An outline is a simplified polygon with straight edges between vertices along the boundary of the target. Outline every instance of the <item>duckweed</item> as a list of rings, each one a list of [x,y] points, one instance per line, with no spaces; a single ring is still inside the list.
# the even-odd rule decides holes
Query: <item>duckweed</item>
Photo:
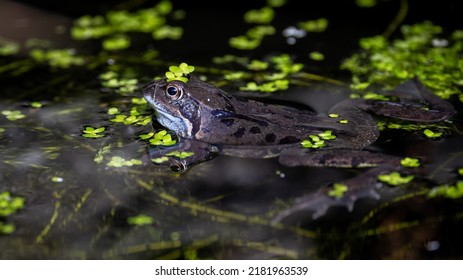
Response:
[[[402,38],[390,41],[382,36],[371,37],[360,40],[360,46],[363,51],[355,54],[343,62],[341,68],[351,72],[354,87],[360,84],[364,87],[376,83],[384,85],[398,84],[417,75],[434,93],[444,99],[456,94],[461,94],[461,85],[463,78],[461,59],[461,52],[463,48],[462,39],[459,35],[461,31],[457,30],[448,39],[442,38],[442,28],[429,22],[425,22],[413,25],[405,25],[401,27]]]
[[[82,132],[82,136],[86,138],[100,138],[106,136],[102,133],[107,129],[105,127],[93,128],[95,127],[88,126],[84,128]]]
[[[167,25],[165,25],[160,27],[152,32],[152,37],[157,40],[168,39],[177,40],[181,38],[183,34],[183,28],[179,27],[175,27]]]
[[[334,182],[333,187],[328,193],[329,196],[336,198],[340,198],[344,196],[344,193],[348,191],[348,187],[344,184],[339,183],[335,183]]]
[[[255,60],[251,60],[251,61],[247,66],[248,69],[256,71],[260,71],[268,69],[269,65],[267,62],[254,59]]]
[[[266,6],[260,9],[256,9],[247,11],[244,15],[244,21],[247,23],[263,24],[267,24],[271,22],[274,18],[275,14],[274,10],[270,7]]]
[[[142,215],[133,216],[128,218],[127,220],[128,224],[139,226],[145,225],[149,225],[154,223],[154,219],[151,217],[146,215],[140,214]]]
[[[167,132],[166,130],[162,130],[158,132],[151,135],[150,133],[145,135],[144,136],[145,140],[149,139],[149,143],[152,145],[157,146],[171,146],[175,144],[176,144],[176,140],[172,138],[172,135],[168,133]]]
[[[169,158],[166,156],[162,156],[164,157],[155,158],[151,159],[152,162],[156,164],[159,164],[169,161]]]
[[[407,176],[403,176],[398,172],[393,172],[386,174],[382,174],[378,176],[378,180],[387,184],[395,186],[409,183],[410,182],[414,179],[414,176],[412,175]]]
[[[109,109],[108,107],[107,114],[111,115],[115,115],[120,113],[119,109],[116,107],[110,107]]]
[[[171,66],[169,67],[169,71],[166,72],[165,75],[168,81],[178,80],[187,83],[188,79],[187,75],[191,73],[195,70],[195,67],[187,64],[188,63],[183,62],[178,66]]]
[[[142,161],[137,159],[133,159],[127,160],[121,157],[117,156],[112,156],[111,159],[107,164],[108,167],[117,167],[115,168],[124,167],[128,167],[136,165],[141,165],[142,163]]]
[[[103,49],[110,51],[120,50],[125,49],[129,47],[131,43],[129,37],[125,35],[118,34],[104,39],[102,43]]]
[[[405,157],[400,162],[401,165],[405,167],[418,167],[420,166],[420,162],[419,159],[415,158]]]
[[[94,17],[87,15],[76,20],[71,30],[72,37],[77,40],[83,40],[103,38],[102,46],[106,50],[111,51],[115,51],[128,48],[131,44],[131,40],[127,33],[134,32],[146,33],[151,34],[153,38],[157,40],[166,39],[179,39],[183,34],[183,29],[180,27],[174,27],[166,24],[166,16],[173,14],[175,19],[183,18],[182,14],[177,11],[173,11],[171,1],[163,0],[153,7],[139,10],[134,12],[129,12],[125,10],[109,11],[103,16],[99,15]]]
[[[356,0],[355,2],[357,6],[365,8],[368,8],[376,6],[377,2],[377,0]]]
[[[433,188],[428,194],[428,198],[443,197],[453,199],[457,199],[463,197],[463,181],[458,181],[453,185],[443,185]]]
[[[20,45],[19,44],[14,42],[2,40],[0,37],[0,56],[7,56],[14,55],[18,53],[20,49]]]
[[[0,234],[10,234],[14,232],[15,231],[15,227],[14,224],[10,223],[7,223],[0,221]]]
[[[0,216],[4,216],[2,217],[8,216],[15,213],[19,210],[24,208],[25,203],[25,199],[21,197],[17,196],[13,196],[10,192],[7,191],[5,192],[0,193]]]
[[[315,149],[320,148],[325,146],[325,141],[330,141],[336,139],[336,136],[332,134],[332,131],[328,130],[326,132],[320,133],[316,135],[309,135],[308,138],[301,141],[301,146],[304,148],[310,148]]]
[[[437,138],[441,137],[443,133],[441,132],[435,132],[429,129],[425,129],[423,132],[424,135],[429,138]]]
[[[36,101],[32,102],[31,101],[30,106],[33,108],[37,108],[37,109],[42,107],[44,105],[40,102]]]
[[[101,85],[106,88],[115,89],[117,93],[124,95],[131,94],[139,89],[138,83],[138,79],[134,78],[124,77],[119,77],[119,74],[113,71],[108,71],[99,75],[99,79],[101,80]]]
[[[180,151],[173,151],[171,152],[166,154],[166,156],[172,156],[182,159],[193,156],[194,154],[194,152]]]
[[[68,68],[72,66],[81,66],[85,64],[85,60],[83,57],[76,55],[76,51],[73,49],[52,49],[48,50],[38,49],[34,49],[30,51],[30,57],[36,61],[40,63],[46,63],[50,66],[56,68]]]
[[[7,119],[11,121],[15,121],[20,119],[25,118],[25,116],[21,111],[17,110],[9,111],[11,110],[5,110],[1,112]]]
[[[151,116],[136,115],[132,115],[128,116],[121,114],[117,114],[114,118],[110,119],[111,122],[122,123],[125,125],[132,125],[132,124],[140,126],[144,126],[150,123],[152,120]]]
[[[309,57],[313,60],[317,61],[321,61],[325,59],[325,57],[323,53],[314,51],[309,53]]]
[[[302,29],[308,32],[324,32],[326,29],[328,25],[328,20],[325,18],[320,18],[316,20],[311,20],[303,22],[298,22],[297,26]]]
[[[267,0],[267,5],[271,7],[280,7],[287,3],[287,0]]]

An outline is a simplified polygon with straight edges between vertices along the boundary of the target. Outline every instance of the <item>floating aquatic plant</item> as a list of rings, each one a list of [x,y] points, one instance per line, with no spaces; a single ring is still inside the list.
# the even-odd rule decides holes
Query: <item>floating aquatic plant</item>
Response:
[[[144,134],[140,134],[139,137],[142,140],[148,140],[151,145],[158,146],[171,146],[175,144],[176,144],[176,140],[172,138],[172,135],[170,134],[165,130],[159,130],[161,131],[155,133],[153,132],[148,133]]]
[[[310,135],[309,134],[308,139],[304,139],[301,143],[302,148],[308,148],[315,149],[320,148],[325,146],[325,141],[330,141],[336,139],[336,136],[332,134],[332,131],[328,130],[323,132],[316,135]]]
[[[135,226],[149,225],[154,223],[154,219],[151,217],[146,215],[140,214],[140,215],[129,217],[127,220],[128,224],[137,225]]]
[[[395,186],[404,184],[408,183],[414,179],[414,177],[413,175],[403,176],[398,172],[393,172],[386,174],[382,174],[378,176],[378,180],[387,184]]]
[[[115,51],[125,49],[129,47],[131,43],[131,39],[128,33],[135,32],[151,34],[153,38],[157,40],[166,39],[180,39],[183,33],[183,28],[179,27],[174,27],[166,24],[168,15],[174,15],[174,19],[182,18],[181,13],[177,11],[173,11],[172,3],[167,0],[159,1],[155,7],[142,9],[132,12],[124,10],[117,10],[110,11],[103,15],[92,16],[86,15],[76,20],[71,30],[72,37],[77,40],[85,40],[103,38],[102,44],[104,49],[110,51]]]
[[[328,20],[325,18],[320,18],[316,20],[311,20],[303,22],[298,22],[298,27],[308,32],[324,32],[326,29],[328,25]]]
[[[415,158],[405,157],[400,162],[401,165],[405,167],[418,167],[420,166],[420,162],[419,159]]]
[[[432,198],[437,197],[444,197],[452,199],[457,199],[463,197],[463,181],[458,181],[453,185],[442,185],[434,188],[428,193],[428,197]]]
[[[332,188],[328,193],[328,195],[335,198],[339,198],[343,197],[344,193],[348,191],[348,187],[344,184],[338,183],[334,183]]]
[[[25,116],[21,111],[17,110],[12,110],[14,111],[9,110],[5,110],[1,112],[7,119],[11,121],[15,121],[20,119],[25,118]]]
[[[173,156],[182,159],[193,156],[194,154],[194,152],[182,151],[173,151],[168,153],[167,152],[166,156]]]
[[[437,138],[441,137],[443,133],[441,132],[436,132],[429,129],[425,129],[423,132],[424,135],[429,138]]]
[[[9,192],[8,191],[0,193],[0,216],[8,216],[14,213],[23,208],[24,208],[25,200],[24,198],[18,196],[14,196]]]
[[[183,62],[178,66],[171,66],[169,67],[169,71],[166,72],[165,75],[168,81],[178,80],[187,83],[188,79],[187,75],[191,73],[195,70],[195,67],[187,64],[188,63]]]
[[[102,133],[107,129],[105,127],[93,128],[95,127],[88,126],[84,128],[82,132],[82,136],[86,138],[100,138],[106,136]]]
[[[121,157],[117,156],[113,156],[109,162],[107,164],[108,167],[128,167],[136,165],[141,165],[142,163],[142,161],[137,159],[131,159],[127,160]]]
[[[14,55],[18,53],[20,48],[20,45],[17,43],[10,41],[2,40],[0,37],[0,56],[7,56]]]
[[[401,27],[402,38],[389,41],[382,35],[360,39],[361,52],[355,54],[343,62],[341,68],[350,71],[352,75],[353,88],[365,88],[372,84],[394,85],[400,83],[417,75],[425,85],[442,98],[448,98],[456,93],[462,96],[461,89],[463,82],[463,61],[461,57],[463,46],[463,34],[462,30],[456,30],[451,36],[444,38],[441,27],[430,22],[425,22],[413,25],[405,25]]]

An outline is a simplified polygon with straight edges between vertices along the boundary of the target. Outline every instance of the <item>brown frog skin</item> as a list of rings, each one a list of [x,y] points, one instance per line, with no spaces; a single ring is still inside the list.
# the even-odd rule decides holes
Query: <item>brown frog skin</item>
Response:
[[[234,148],[241,148],[250,147],[244,156],[256,157],[248,151],[270,149],[277,147],[300,146],[301,141],[311,135],[315,135],[330,129],[337,140],[327,142],[323,149],[348,149],[359,150],[373,143],[379,137],[379,131],[371,112],[379,115],[420,122],[437,122],[446,119],[454,113],[452,106],[447,102],[438,98],[431,93],[417,80],[413,80],[409,86],[415,86],[426,99],[431,99],[435,108],[426,108],[421,104],[408,102],[404,103],[377,101],[358,99],[345,101],[333,107],[329,113],[337,114],[338,118],[332,118],[325,114],[316,114],[310,111],[300,110],[290,107],[262,103],[254,100],[249,100],[231,95],[211,85],[200,80],[196,76],[191,76],[186,84],[176,80],[169,82],[163,80],[155,81],[146,86],[144,90],[144,97],[155,110],[157,119],[160,124],[173,131],[181,138],[200,141],[221,147],[225,147],[225,151],[230,151]],[[399,91],[390,95],[400,95]],[[347,123],[339,122],[347,119]]]
[[[376,176],[382,172],[393,170],[400,167],[400,158],[370,152],[366,148],[378,139],[379,133],[375,120],[376,116],[392,118],[403,120],[428,123],[439,122],[450,118],[455,112],[451,104],[437,97],[431,92],[416,78],[406,82],[387,94],[397,101],[386,101],[355,99],[350,99],[337,104],[326,114],[317,114],[313,112],[284,106],[268,104],[231,95],[193,76],[189,76],[188,82],[159,80],[148,84],[144,90],[144,97],[155,110],[156,117],[160,124],[176,133],[179,138],[184,141],[183,146],[199,147],[202,155],[209,148],[212,154],[216,152],[236,156],[262,158],[279,156],[280,163],[289,166],[303,165],[310,166],[361,167],[381,166],[346,184],[352,186],[342,199],[336,201],[325,195],[314,195],[300,200],[279,219],[300,209],[311,209],[317,211],[314,216],[322,214],[329,206],[341,204],[351,208],[356,198],[368,196],[377,197],[375,191],[364,186],[375,182]],[[332,141],[327,141],[321,149],[303,149],[300,144],[303,139],[307,139],[309,135],[316,135],[329,129],[336,138]],[[328,115],[337,114],[335,118]],[[194,161],[202,161],[198,157]],[[326,194],[327,190],[320,190]]]

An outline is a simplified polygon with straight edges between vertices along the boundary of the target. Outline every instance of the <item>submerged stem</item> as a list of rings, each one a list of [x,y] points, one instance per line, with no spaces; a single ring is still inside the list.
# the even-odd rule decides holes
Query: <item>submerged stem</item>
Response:
[[[387,39],[398,27],[403,21],[405,18],[408,12],[408,1],[406,0],[400,0],[400,7],[398,12],[395,17],[389,24],[385,31],[384,31],[382,35]]]

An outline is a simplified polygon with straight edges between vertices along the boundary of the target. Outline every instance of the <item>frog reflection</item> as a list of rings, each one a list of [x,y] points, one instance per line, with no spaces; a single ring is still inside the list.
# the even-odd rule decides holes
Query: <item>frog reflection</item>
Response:
[[[361,197],[379,197],[371,187],[379,174],[402,168],[400,164],[400,158],[368,151],[368,146],[375,142],[379,136],[379,130],[375,120],[376,116],[426,123],[440,122],[449,119],[455,112],[450,103],[437,97],[431,92],[416,78],[406,82],[387,94],[392,101],[356,99],[349,99],[336,105],[326,114],[318,114],[313,112],[280,105],[268,104],[231,95],[201,80],[194,76],[190,76],[188,82],[159,80],[146,85],[143,96],[154,109],[158,122],[175,133],[179,139],[179,145],[170,149],[190,150],[194,156],[179,162],[185,167],[211,158],[218,154],[254,158],[263,158],[278,157],[280,163],[287,166],[354,167],[370,167],[379,166],[345,183],[350,187],[342,198],[335,199],[327,195],[328,188],[321,189],[319,193],[302,198],[281,217],[301,209],[315,210],[314,217],[324,213],[331,205],[345,205],[351,209],[355,200]],[[161,155],[163,150],[154,150],[151,155]],[[309,148],[301,148],[301,142],[307,143]],[[176,160],[170,157],[169,165]]]

